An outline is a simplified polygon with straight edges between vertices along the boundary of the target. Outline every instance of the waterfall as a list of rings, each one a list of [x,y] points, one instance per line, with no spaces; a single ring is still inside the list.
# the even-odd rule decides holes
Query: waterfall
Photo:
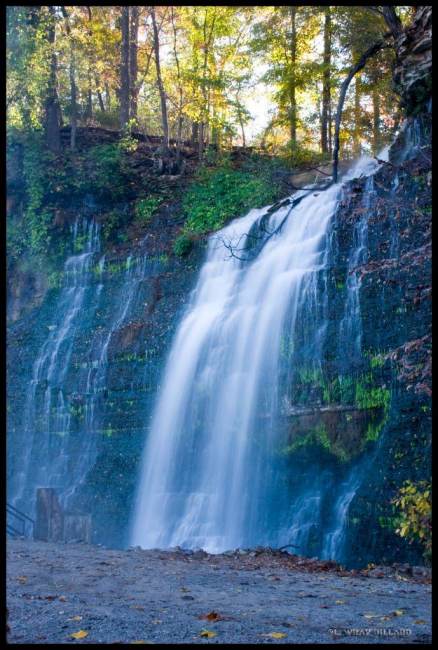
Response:
[[[195,288],[175,335],[167,362],[145,446],[133,518],[131,542],[142,547],[201,547],[211,552],[252,545],[287,543],[293,533],[296,539],[307,536],[312,520],[318,521],[323,481],[317,479],[303,500],[291,508],[282,489],[276,445],[279,432],[279,360],[284,334],[292,339],[304,302],[315,299],[317,278],[326,264],[327,227],[338,206],[343,184],[339,183],[324,190],[301,191],[292,197],[292,203],[270,212],[267,208],[253,210],[210,237],[207,256]],[[377,166],[376,160],[362,158],[342,181],[373,173]],[[315,350],[324,331],[323,326],[315,334]]]
[[[24,411],[20,429],[8,446],[8,497],[15,506],[31,514],[34,510],[37,487],[55,487],[64,507],[70,507],[88,472],[95,462],[107,408],[105,394],[109,364],[108,353],[113,335],[126,325],[136,305],[139,285],[147,273],[147,257],[127,258],[125,266],[121,269],[114,299],[115,306],[103,321],[103,325],[96,326],[102,304],[104,282],[106,273],[105,256],[101,255],[100,227],[94,218],[77,218],[71,229],[71,246],[74,253],[64,263],[62,287],[56,292],[50,311],[51,323],[46,337],[35,356],[31,379],[27,388]],[[87,359],[86,363],[77,364],[75,354],[78,345],[82,346]]]
[[[84,218],[77,220],[71,228],[73,250],[80,252],[67,258],[64,267],[64,283],[53,314],[57,322],[49,327],[49,333],[33,364],[32,377],[28,387],[22,429],[21,458],[15,449],[14,459],[18,466],[8,485],[13,503],[20,506],[26,511],[35,504],[35,489],[39,486],[53,486],[65,488],[72,479],[76,483],[84,472],[80,470],[89,445],[89,439],[85,438],[84,444],[78,455],[73,453],[74,442],[69,435],[72,414],[65,396],[65,385],[76,334],[82,323],[85,303],[89,301],[88,292],[93,292],[92,302],[97,303],[102,285],[90,285],[89,278],[92,263],[100,248],[99,226],[95,221]]]

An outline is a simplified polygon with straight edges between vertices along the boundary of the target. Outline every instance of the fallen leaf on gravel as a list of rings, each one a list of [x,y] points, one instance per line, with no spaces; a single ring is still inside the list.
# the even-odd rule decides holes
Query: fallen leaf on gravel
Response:
[[[77,615],[68,619],[66,620],[73,621],[78,621],[82,620],[82,616]]]
[[[287,635],[286,633],[280,632],[270,632],[272,633],[268,633],[261,635],[263,636],[272,638],[277,639],[285,638]]]
[[[424,625],[428,623],[424,620],[419,619],[419,620],[414,621],[414,623],[420,625]]]
[[[84,638],[88,636],[88,632],[84,630],[79,630],[78,632],[74,633],[71,634],[71,637],[76,639],[80,639]]]
[[[129,643],[134,644],[154,644],[154,642],[152,641],[140,640],[136,640]]]
[[[336,604],[340,605],[345,604],[345,601],[343,600],[336,600],[335,603]]]
[[[18,580],[21,584],[25,584],[27,581],[27,576],[18,576]]]
[[[202,631],[201,629],[200,636],[203,637],[212,638],[216,636],[217,636],[217,634],[216,632],[204,629]]]
[[[391,614],[394,616],[400,616],[404,615],[404,610],[396,610]]]
[[[201,619],[205,619],[211,621],[215,621],[220,620],[222,619],[221,615],[214,611],[212,611],[206,614],[202,615],[201,615],[197,618]]]
[[[67,602],[65,601],[67,600],[65,596],[60,596],[59,599],[59,601],[63,602]]]

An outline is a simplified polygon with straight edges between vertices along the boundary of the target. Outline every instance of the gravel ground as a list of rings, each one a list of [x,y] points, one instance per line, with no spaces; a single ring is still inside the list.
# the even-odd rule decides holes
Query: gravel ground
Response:
[[[410,577],[393,568],[378,567],[370,571],[344,571],[333,563],[308,560],[285,554],[259,550],[211,556],[203,552],[115,550],[81,544],[58,544],[16,539],[8,541],[7,556],[8,643],[168,643],[250,643],[254,644],[299,643],[430,643],[430,579],[424,576]],[[83,638],[72,637],[80,631]]]

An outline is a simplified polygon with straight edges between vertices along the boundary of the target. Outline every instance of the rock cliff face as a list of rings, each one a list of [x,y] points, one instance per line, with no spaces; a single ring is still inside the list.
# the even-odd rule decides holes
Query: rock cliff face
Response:
[[[422,6],[417,8],[411,25],[397,38],[395,43],[396,55],[396,66],[394,72],[394,81],[396,90],[401,96],[402,104],[408,115],[417,114],[423,110],[431,95],[432,83],[432,6]]]
[[[347,185],[329,233],[326,270],[321,274],[316,292],[321,322],[311,316],[300,324],[295,342],[284,340],[281,367],[283,391],[281,413],[285,434],[278,451],[285,459],[285,487],[294,499],[323,478],[324,487],[321,507],[301,551],[311,555],[330,554],[330,545],[324,544],[319,525],[336,532],[335,522],[329,521],[329,504],[338,503],[339,517],[347,505],[339,532],[344,537],[342,562],[361,565],[371,561],[421,560],[421,552],[394,534],[394,512],[390,502],[403,481],[427,478],[429,471],[430,423],[430,184],[430,125],[427,116],[410,120],[393,148],[389,163],[383,164],[371,183],[361,178]],[[8,338],[8,402],[10,473],[16,475],[32,444],[31,462],[38,463],[39,446],[52,445],[56,457],[56,445],[67,433],[69,458],[64,471],[80,471],[81,484],[69,502],[69,510],[93,513],[93,540],[114,545],[125,544],[143,444],[171,338],[204,257],[202,241],[183,261],[169,253],[175,227],[171,211],[161,213],[142,242],[128,244],[114,257],[98,252],[75,286],[85,288],[80,317],[72,315],[70,323],[71,352],[54,338],[51,345],[59,348],[54,358],[66,363],[61,389],[55,385],[49,397],[45,384],[37,387],[32,436],[24,436],[25,418],[29,415],[30,380],[35,374],[35,360],[43,353],[58,318],[63,325],[68,317],[62,315],[63,291],[70,291],[65,269],[56,287],[49,288],[41,302],[10,323]],[[310,334],[323,323],[326,329],[320,351],[308,345]],[[99,222],[99,206],[80,207],[82,219]],[[290,367],[291,344],[301,351],[294,367]],[[30,284],[21,299],[33,303],[35,290]]]
[[[284,336],[280,369],[282,380],[281,413],[284,435],[277,452],[285,459],[284,488],[301,508],[306,533],[299,552],[329,556],[341,537],[343,551],[337,558],[350,565],[389,561],[421,561],[421,549],[395,535],[392,500],[403,481],[430,477],[431,411],[431,213],[430,38],[431,7],[419,7],[412,27],[398,38],[395,80],[409,117],[393,148],[389,160],[371,180],[359,179],[348,184],[328,234],[326,264],[315,289],[316,302],[301,321],[294,341]],[[142,450],[170,341],[203,260],[205,242],[200,241],[184,260],[171,253],[176,230],[174,206],[163,209],[148,228],[146,237],[130,240],[113,252],[99,249],[98,233],[108,214],[108,207],[83,196],[83,201],[70,205],[64,212],[66,263],[54,282],[49,283],[43,273],[13,271],[9,278],[8,383],[8,487],[11,498],[21,493],[17,503],[25,511],[31,503],[35,486],[53,471],[54,485],[69,489],[67,477],[76,476],[80,484],[68,501],[70,511],[93,513],[93,541],[116,546],[125,545]],[[19,172],[11,165],[10,200],[19,202]],[[307,504],[318,504],[312,513]]]

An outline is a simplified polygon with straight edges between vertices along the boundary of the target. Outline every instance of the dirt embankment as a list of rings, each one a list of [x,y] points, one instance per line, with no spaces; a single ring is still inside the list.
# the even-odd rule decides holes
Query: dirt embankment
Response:
[[[365,571],[346,571],[333,563],[309,560],[282,553],[257,550],[210,555],[203,552],[114,550],[80,544],[53,544],[19,539],[8,541],[8,607],[9,643],[206,643],[430,643],[430,578],[420,570],[410,570],[405,567],[378,567]]]

